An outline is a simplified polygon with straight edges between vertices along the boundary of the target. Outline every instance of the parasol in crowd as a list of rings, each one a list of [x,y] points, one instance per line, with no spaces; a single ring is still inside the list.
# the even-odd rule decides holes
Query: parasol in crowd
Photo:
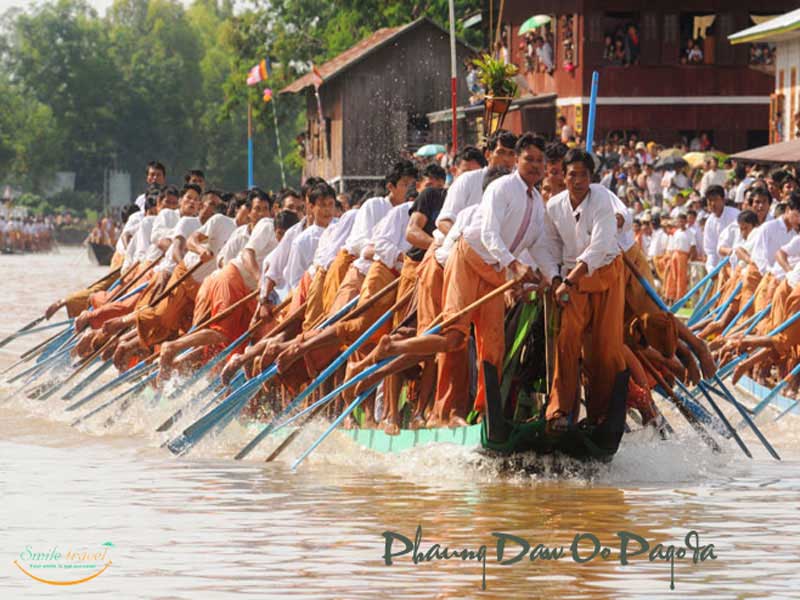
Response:
[[[690,152],[684,155],[683,158],[691,168],[702,168],[707,160],[712,157],[716,157],[720,166],[729,157],[723,153],[715,151],[710,151],[708,152]]]
[[[422,157],[432,157],[438,154],[446,152],[446,148],[440,144],[426,144],[418,149],[415,153],[415,156]]]
[[[663,150],[659,153],[657,158],[660,159],[675,157],[682,157],[683,153],[681,149],[672,147],[674,148],[668,148]]]
[[[668,157],[659,158],[654,165],[654,169],[658,171],[663,170],[677,170],[687,166],[688,162],[679,156],[666,156]]]
[[[519,30],[518,35],[522,36],[531,31],[533,31],[542,25],[549,23],[552,18],[548,15],[539,14],[531,17],[527,20],[521,25]]]

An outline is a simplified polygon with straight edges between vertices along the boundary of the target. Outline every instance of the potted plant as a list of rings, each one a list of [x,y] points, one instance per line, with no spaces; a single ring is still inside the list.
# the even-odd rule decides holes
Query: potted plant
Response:
[[[518,71],[518,67],[513,64],[509,64],[494,58],[488,54],[484,54],[481,58],[474,59],[473,63],[477,69],[478,79],[486,91],[485,98],[484,121],[487,135],[491,135],[500,128],[512,101],[518,90],[514,77]]]

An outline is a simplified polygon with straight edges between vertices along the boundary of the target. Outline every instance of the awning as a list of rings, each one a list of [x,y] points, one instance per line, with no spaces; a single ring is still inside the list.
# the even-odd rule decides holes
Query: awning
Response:
[[[775,17],[748,28],[728,36],[728,40],[733,44],[752,42],[773,42],[788,39],[796,38],[800,33],[800,8],[788,13]]]
[[[796,163],[800,162],[800,139],[772,144],[748,150],[732,155],[731,158],[750,162],[771,163]]]

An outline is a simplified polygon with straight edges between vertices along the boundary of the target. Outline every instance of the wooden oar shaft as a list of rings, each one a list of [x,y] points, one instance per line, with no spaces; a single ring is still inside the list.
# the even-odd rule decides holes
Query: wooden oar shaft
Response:
[[[190,277],[199,268],[206,263],[199,262],[191,268],[173,283],[170,285],[155,298],[148,303],[148,307],[155,307],[175,289]]]
[[[128,283],[120,286],[109,299],[108,303],[112,302],[121,297],[129,290],[160,262],[164,258],[163,254],[143,269]]]
[[[356,306],[353,310],[342,318],[342,321],[357,318],[369,309],[379,300],[384,296],[398,287],[400,280],[401,279],[397,278],[388,284],[371,296],[361,304]]]

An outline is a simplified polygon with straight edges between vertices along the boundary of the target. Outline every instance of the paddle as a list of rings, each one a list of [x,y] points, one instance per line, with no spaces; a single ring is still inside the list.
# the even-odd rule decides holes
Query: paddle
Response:
[[[673,313],[677,313],[700,289],[704,284],[708,283],[719,274],[722,269],[730,262],[730,256],[728,256],[723,259],[707,274],[681,298],[674,303],[669,309]]]
[[[442,331],[465,315],[469,313],[482,304],[502,294],[513,286],[519,283],[517,279],[508,281],[459,311],[438,325],[431,328],[422,335],[431,335]],[[318,447],[331,432],[358,406],[371,394],[378,384],[377,383],[363,393],[356,397],[325,431],[291,466],[293,472],[305,458]],[[363,371],[350,380],[352,385],[364,379],[378,368],[388,363],[391,359],[387,359]]]
[[[695,415],[687,409],[685,405],[681,402],[659,372],[641,352],[634,350],[634,353],[645,368],[664,390],[673,404],[690,425],[707,445],[716,453],[721,452],[721,449],[714,439],[702,425]]]
[[[237,461],[244,458],[269,434],[277,420],[290,412],[296,406],[306,398],[347,361],[352,354],[389,320],[395,311],[402,307],[411,297],[414,290],[412,288],[390,308],[352,344],[329,365],[299,394],[292,400],[276,419],[263,430],[234,457]],[[373,297],[376,301],[378,297]]]
[[[690,319],[694,317],[697,313],[698,308],[702,307],[705,303],[710,293],[714,286],[714,282],[711,280],[709,280],[706,285],[703,291],[698,299],[695,303],[691,314]]]

